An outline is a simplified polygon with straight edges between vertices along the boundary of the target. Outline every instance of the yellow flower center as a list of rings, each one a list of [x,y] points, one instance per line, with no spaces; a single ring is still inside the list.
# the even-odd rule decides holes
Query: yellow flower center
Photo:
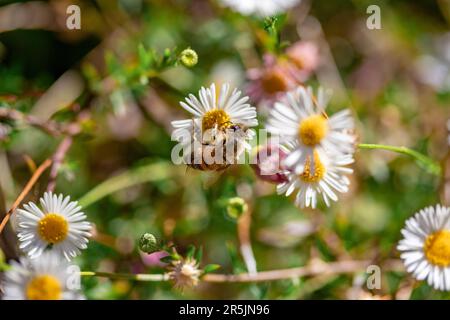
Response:
[[[223,130],[228,128],[231,124],[229,115],[223,110],[219,109],[214,109],[205,113],[202,119],[202,129],[203,131],[208,130],[213,128],[217,125],[219,130]]]
[[[281,70],[277,69],[273,69],[266,71],[261,80],[262,87],[265,92],[269,94],[274,94],[278,92],[286,91],[288,88],[288,82],[286,76]]]
[[[51,244],[58,243],[62,241],[67,237],[68,233],[68,223],[66,219],[61,215],[54,213],[49,213],[44,216],[38,223],[38,232],[41,238],[45,241]]]
[[[304,119],[300,122],[298,131],[299,137],[303,144],[307,146],[314,146],[320,143],[327,133],[328,129],[328,125],[327,120],[323,115],[313,115]]]
[[[29,281],[26,287],[26,298],[29,300],[57,300],[61,299],[62,292],[61,285],[59,280],[53,276],[49,275],[42,275],[34,278]]]
[[[429,262],[435,265],[442,267],[446,267],[450,266],[450,230],[440,230],[428,236],[425,242],[424,247],[424,252],[426,257]]]
[[[310,157],[307,158],[305,163],[304,170],[299,176],[302,181],[309,183],[315,183],[319,181],[324,177],[326,170],[323,164],[320,160],[318,153],[315,150],[314,155],[314,171],[312,174],[311,169],[311,161]]]

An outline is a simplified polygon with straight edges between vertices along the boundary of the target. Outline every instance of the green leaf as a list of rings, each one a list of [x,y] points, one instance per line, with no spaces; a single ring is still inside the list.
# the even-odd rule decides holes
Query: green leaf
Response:
[[[122,69],[120,62],[118,60],[111,51],[109,51],[105,53],[105,61],[107,68],[108,72],[112,74],[118,74]]]
[[[186,258],[190,259],[194,257],[196,249],[195,246],[191,245],[190,245],[187,250],[186,254]]]
[[[160,260],[161,262],[166,263],[170,263],[175,260],[173,256],[169,255],[169,256],[162,257]]]
[[[195,256],[196,261],[199,262],[202,260],[203,253],[203,249],[201,246],[197,251],[196,255]]]
[[[151,52],[148,52],[145,48],[143,44],[141,42],[138,47],[138,54],[140,67],[144,69],[148,69],[150,67],[152,59]]]
[[[277,18],[275,17],[268,17],[264,20],[263,24],[264,24],[263,28],[269,33],[273,32],[275,30],[276,32],[276,28]]]
[[[246,269],[243,263],[240,259],[239,255],[235,246],[232,242],[227,242],[226,247],[227,245],[227,250],[231,260],[231,263],[233,268],[233,272],[236,274],[243,272],[245,272]]]
[[[205,274],[210,273],[220,268],[221,268],[221,266],[217,264],[209,264],[204,267],[203,272]]]
[[[171,256],[172,256],[174,260],[181,260],[182,258],[178,253],[174,252]]]

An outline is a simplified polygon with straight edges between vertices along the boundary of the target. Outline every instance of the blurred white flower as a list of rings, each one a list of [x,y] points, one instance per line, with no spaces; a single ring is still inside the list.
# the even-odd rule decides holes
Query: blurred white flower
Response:
[[[70,265],[57,254],[53,252],[46,252],[36,259],[30,259],[27,257],[22,257],[19,262],[11,261],[11,269],[6,270],[3,285],[3,300],[79,300],[85,298],[77,291],[79,288],[80,278],[79,269]]]
[[[446,33],[446,34],[436,37],[431,45],[431,52],[420,57],[419,58],[416,63],[416,70],[420,81],[434,88],[435,90],[445,92],[450,91],[450,33]]]
[[[438,290],[450,291],[450,208],[438,205],[435,208],[431,206],[423,209],[407,220],[404,227],[401,232],[404,238],[398,244],[397,249],[402,252],[401,256],[408,272],[412,274],[418,280],[427,280],[428,284]]]
[[[65,197],[61,194],[57,195],[47,191],[40,200],[43,211],[33,202],[24,205],[24,209],[18,209],[17,219],[18,225],[18,236],[20,243],[20,249],[24,250],[31,258],[35,258],[41,255],[46,249],[50,249],[62,255],[68,260],[78,255],[81,249],[87,248],[88,238],[90,234],[91,227],[90,223],[86,221],[86,215],[80,211],[81,208],[76,201],[71,201],[69,196]]]
[[[301,0],[220,0],[223,4],[244,15],[250,15],[254,14],[261,17],[270,16],[286,12],[293,7],[301,2]]]

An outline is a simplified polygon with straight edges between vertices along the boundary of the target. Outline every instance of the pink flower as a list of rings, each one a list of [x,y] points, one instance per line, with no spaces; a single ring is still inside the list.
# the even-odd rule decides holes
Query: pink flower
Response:
[[[317,68],[320,62],[319,55],[319,49],[313,42],[303,41],[298,41],[291,46],[286,50],[285,55],[278,57],[271,54],[264,54],[262,67],[248,70],[247,75],[249,82],[247,89],[247,93],[254,102],[260,104],[270,107],[275,101],[283,97],[285,93],[294,89],[305,82]]]
[[[298,84],[290,69],[289,64],[286,60],[280,60],[270,54],[266,54],[263,59],[264,60],[263,67],[248,70],[247,77],[250,81],[247,88],[247,93],[253,101],[257,103],[266,102],[272,103],[283,95],[288,91],[296,87]]]
[[[257,150],[256,156],[256,164],[252,164],[252,168],[253,168],[257,176],[262,180],[269,182],[278,184],[279,183],[287,182],[287,178],[285,174],[285,170],[282,166],[281,163],[285,158],[287,154],[279,145],[273,144],[269,142],[269,143],[263,146],[259,146]]]
[[[291,46],[286,50],[286,54],[288,58],[301,71],[306,75],[308,72],[308,75],[318,67],[320,61],[319,56],[319,50],[316,44],[312,42],[306,41],[298,41]]]
[[[167,263],[162,262],[159,260],[169,255],[167,252],[163,251],[158,251],[153,253],[149,254],[142,252],[140,253],[142,261],[146,266],[153,267],[163,267],[167,266]]]

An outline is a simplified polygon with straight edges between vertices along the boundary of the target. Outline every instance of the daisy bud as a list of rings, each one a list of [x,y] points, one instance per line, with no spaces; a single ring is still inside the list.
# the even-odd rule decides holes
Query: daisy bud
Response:
[[[184,50],[183,50],[180,55],[180,60],[183,65],[190,68],[191,67],[195,66],[198,62],[198,57],[197,53],[193,50],[189,48],[188,48]]]
[[[237,219],[244,213],[248,210],[248,206],[244,199],[243,199],[239,197],[233,197],[235,198],[230,198],[227,203],[227,208],[226,206],[227,213],[230,218]]]
[[[159,244],[157,239],[153,234],[149,233],[144,233],[141,237],[139,241],[139,246],[140,250],[144,252],[149,254],[155,252],[159,250]]]
[[[253,168],[257,176],[262,180],[276,184],[286,182],[287,178],[282,168],[281,163],[286,156],[286,152],[277,145],[268,143],[269,144],[262,146],[257,147],[256,160],[256,164],[252,164],[252,168]]]

